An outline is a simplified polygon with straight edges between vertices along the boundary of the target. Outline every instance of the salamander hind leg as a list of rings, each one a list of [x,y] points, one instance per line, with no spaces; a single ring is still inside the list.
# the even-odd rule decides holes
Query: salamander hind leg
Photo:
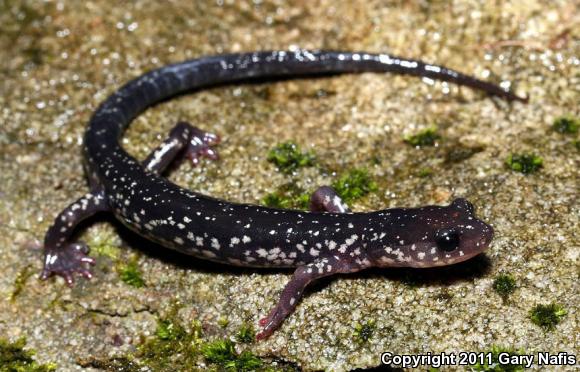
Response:
[[[74,274],[76,273],[88,278],[93,277],[88,266],[94,264],[94,259],[88,257],[89,247],[83,242],[71,242],[70,240],[78,224],[85,219],[99,212],[109,210],[109,206],[102,192],[96,192],[87,194],[70,205],[59,214],[45,235],[44,246],[45,255],[44,262],[44,267],[41,274],[41,279],[46,279],[53,275],[57,275],[63,277],[68,284],[72,285],[74,281]]]
[[[171,131],[167,139],[147,157],[143,164],[146,169],[157,174],[161,174],[182,151],[187,158],[189,158],[193,165],[197,165],[203,157],[213,160],[219,159],[216,149],[211,148],[220,142],[220,138],[216,134],[209,133],[197,128],[186,122],[179,122]]]
[[[264,328],[260,333],[256,335],[256,339],[259,340],[269,337],[294,310],[302,297],[305,289],[308,284],[317,279],[339,273],[354,272],[361,270],[363,267],[349,260],[343,260],[338,257],[332,257],[330,258],[321,258],[307,265],[298,267],[295,271],[292,277],[283,290],[278,302],[265,318],[261,319],[258,323]]]
[[[349,213],[350,209],[346,203],[344,202],[333,188],[329,186],[320,186],[312,195],[310,201],[310,210],[313,212],[321,212],[344,213]]]

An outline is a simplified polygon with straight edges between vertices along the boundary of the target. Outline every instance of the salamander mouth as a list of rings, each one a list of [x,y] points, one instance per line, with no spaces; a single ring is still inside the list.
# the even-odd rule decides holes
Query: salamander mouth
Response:
[[[493,230],[490,226],[485,232],[482,237],[481,237],[466,248],[460,249],[452,256],[454,257],[444,259],[445,264],[452,264],[462,262],[470,259],[482,253],[488,249],[493,238]]]

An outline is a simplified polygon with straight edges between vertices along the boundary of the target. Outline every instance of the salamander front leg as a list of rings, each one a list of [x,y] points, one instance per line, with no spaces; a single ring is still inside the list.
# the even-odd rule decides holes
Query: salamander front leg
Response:
[[[268,316],[260,320],[259,324],[265,328],[255,337],[259,340],[269,337],[294,310],[302,297],[304,290],[308,284],[317,279],[339,273],[354,272],[361,270],[362,266],[350,260],[343,260],[338,257],[321,258],[307,265],[298,267],[295,271],[291,279],[285,287],[276,306],[269,312]]]
[[[185,122],[179,122],[171,131],[167,139],[147,157],[143,164],[144,168],[157,174],[161,174],[171,163],[181,151],[185,150],[185,156],[189,158],[194,165],[197,165],[202,157],[205,157],[215,161],[218,157],[218,153],[211,147],[218,144],[221,141],[217,135],[203,131]]]
[[[89,249],[87,245],[83,242],[70,242],[70,239],[76,227],[80,222],[93,215],[99,212],[109,210],[109,206],[102,191],[87,194],[70,205],[59,214],[45,235],[44,246],[45,255],[44,266],[41,276],[43,280],[53,275],[58,275],[64,278],[68,285],[72,285],[74,281],[74,272],[89,278],[93,277],[87,265],[94,265],[94,259],[87,256]]]
[[[310,201],[310,210],[313,212],[321,212],[344,213],[349,213],[350,211],[349,207],[342,200],[333,188],[328,186],[320,186],[312,195]]]

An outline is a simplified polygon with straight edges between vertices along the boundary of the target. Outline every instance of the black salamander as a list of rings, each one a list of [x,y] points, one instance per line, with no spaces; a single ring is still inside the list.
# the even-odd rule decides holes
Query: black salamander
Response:
[[[277,304],[260,323],[263,327],[257,338],[268,337],[296,307],[306,286],[313,280],[338,273],[351,273],[371,267],[429,267],[447,265],[467,260],[485,250],[493,239],[493,228],[475,217],[472,205],[464,199],[457,199],[449,205],[390,209],[366,213],[351,213],[331,187],[322,186],[311,197],[311,212],[274,209],[254,205],[230,203],[184,189],[161,177],[162,172],[182,152],[196,165],[202,157],[217,159],[213,146],[220,142],[217,136],[184,123],[177,124],[163,143],[141,164],[121,147],[119,140],[129,123],[149,106],[178,94],[216,85],[265,78],[269,79],[342,73],[389,72],[432,78],[478,89],[510,101],[527,101],[502,88],[444,67],[384,54],[297,50],[233,54],[199,58],[153,70],[126,84],[101,104],[90,121],[83,141],[91,191],[61,212],[47,232],[44,243],[45,257],[42,279],[59,274],[71,286],[75,272],[90,279],[89,265],[94,263],[85,243],[71,241],[72,234],[79,222],[99,212],[107,211],[136,233],[164,246],[195,257],[237,266],[258,267],[296,267],[295,272],[283,291]]]

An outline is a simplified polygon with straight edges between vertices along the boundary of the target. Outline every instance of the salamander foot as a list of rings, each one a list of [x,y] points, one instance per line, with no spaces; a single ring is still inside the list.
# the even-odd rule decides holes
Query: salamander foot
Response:
[[[191,135],[185,154],[191,161],[195,165],[199,164],[201,158],[205,157],[211,160],[217,160],[219,157],[217,151],[211,147],[218,145],[220,141],[220,139],[218,135],[204,131],[198,128],[192,126],[190,127]]]
[[[256,340],[261,340],[270,336],[294,310],[302,297],[304,290],[309,283],[320,278],[338,273],[353,272],[360,270],[363,267],[356,263],[335,257],[318,259],[309,264],[297,268],[292,277],[283,290],[277,303],[268,314],[266,318],[261,319],[259,323],[263,328],[261,332],[256,335]]]
[[[271,310],[267,317],[263,318],[259,320],[259,325],[264,329],[256,335],[256,340],[262,340],[269,337],[280,325],[284,319],[288,315],[283,315],[281,311],[280,312],[277,305],[275,308]]]
[[[74,282],[74,273],[77,273],[89,279],[93,277],[88,265],[95,265],[95,260],[87,256],[89,249],[87,245],[82,241],[77,243],[70,243],[63,246],[56,250],[46,249],[45,254],[44,266],[40,278],[44,280],[54,275],[62,276],[70,287]]]
[[[217,151],[211,147],[220,143],[220,138],[216,135],[202,130],[186,122],[179,122],[170,132],[166,140],[148,156],[143,163],[144,168],[157,174],[162,174],[173,161],[179,156],[184,155],[191,161],[194,166],[198,164],[203,157],[213,160],[217,160],[218,156]]]
[[[348,205],[344,202],[333,188],[329,186],[320,186],[312,195],[310,201],[310,210],[313,212],[320,212],[343,213],[349,213],[350,211]]]

